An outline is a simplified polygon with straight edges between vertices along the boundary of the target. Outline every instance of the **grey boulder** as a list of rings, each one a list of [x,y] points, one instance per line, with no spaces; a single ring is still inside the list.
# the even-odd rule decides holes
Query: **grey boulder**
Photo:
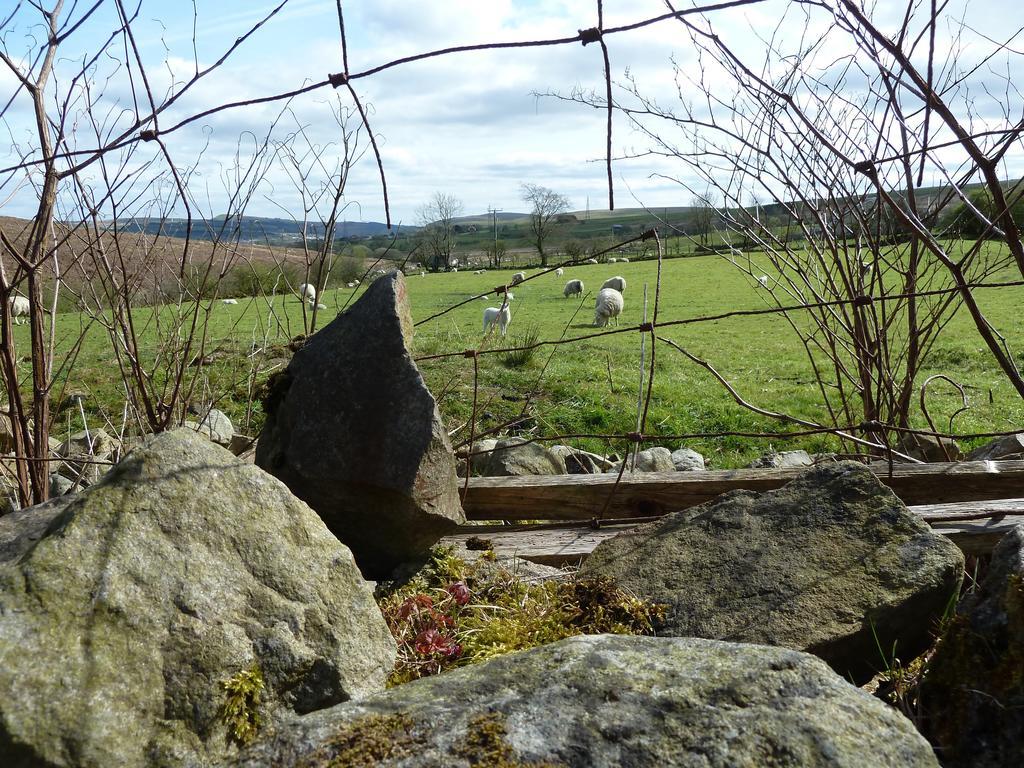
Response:
[[[483,471],[484,476],[500,476],[549,475],[566,473],[565,462],[556,454],[539,443],[531,442],[519,437],[510,437],[498,441],[489,455]]]
[[[959,768],[999,768],[1024,765],[1024,524],[1013,529],[1002,538],[993,551],[989,569],[980,586],[962,600],[929,666],[921,698],[925,706],[927,732],[947,766]]]
[[[199,422],[186,422],[185,426],[190,428],[219,445],[226,447],[231,445],[234,434],[234,427],[228,416],[218,409],[213,408],[209,410],[203,419]]]
[[[266,422],[257,444],[255,463],[280,479],[323,518],[328,527],[352,550],[361,569],[370,578],[382,578],[398,565],[424,555],[439,538],[465,520],[459,497],[455,457],[435,402],[409,350],[413,329],[404,276],[396,270],[374,281],[356,303],[307,340],[294,356],[285,372],[274,380],[265,402]]]
[[[1016,434],[1000,437],[970,452],[967,457],[968,461],[1017,460],[1024,459],[1024,433],[1016,433]]]
[[[109,469],[110,462],[115,458],[120,446],[117,440],[109,435],[105,430],[99,428],[87,431],[83,430],[68,437],[56,449],[56,454],[64,460],[55,463],[57,473],[84,486],[96,481]]]
[[[575,637],[400,686],[378,696],[307,715],[282,726],[274,737],[256,745],[237,763],[242,766],[402,766],[406,768],[485,766],[571,766],[603,768],[750,767],[862,766],[908,768],[939,766],[928,744],[901,714],[839,678],[815,657],[789,650],[693,639],[605,635]]]
[[[672,472],[676,470],[672,458],[672,453],[665,447],[653,447],[637,452],[635,460],[630,452],[624,460],[627,472],[633,471],[640,472]],[[610,468],[608,472],[618,472],[623,462],[618,462]]]
[[[924,434],[907,433],[897,442],[896,449],[900,452],[919,460],[927,462],[945,462],[960,461],[964,456],[958,444],[953,439]]]
[[[675,513],[623,533],[600,544],[582,566],[581,575],[609,578],[645,599],[671,606],[659,633],[784,646],[817,654],[845,677],[864,682],[891,660],[881,657],[895,646],[899,659],[910,660],[930,643],[929,631],[958,590],[964,559],[957,547],[907,511],[901,502],[860,463],[842,462],[811,469],[782,488],[767,492],[733,491],[697,507]]]
[[[553,445],[548,449],[564,462],[567,474],[599,474],[610,468],[613,463],[602,456],[565,445]]]
[[[262,678],[265,688],[254,712],[267,723],[287,712],[304,713],[381,690],[396,654],[395,644],[349,551],[333,537],[317,516],[278,481],[190,431],[182,429],[148,438],[91,489],[0,518],[0,750],[5,768],[25,766],[139,766],[196,763],[229,755],[236,749],[225,715],[227,681],[247,671]]]
[[[671,453],[671,457],[673,465],[676,471],[701,471],[706,469],[705,460],[703,456],[698,452],[688,448],[680,448]]]
[[[810,466],[814,463],[812,458],[805,450],[792,450],[794,451],[772,452],[763,455],[748,465],[749,468],[790,468],[795,467]]]

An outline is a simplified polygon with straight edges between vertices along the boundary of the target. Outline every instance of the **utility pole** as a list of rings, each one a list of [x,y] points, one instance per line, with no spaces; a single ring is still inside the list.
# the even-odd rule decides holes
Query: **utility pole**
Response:
[[[502,209],[491,208],[489,205],[488,212],[492,215],[493,237],[493,246],[492,257],[495,262],[493,265],[494,269],[500,266],[497,262],[498,255],[497,254],[497,236],[496,217],[497,213],[503,211]]]

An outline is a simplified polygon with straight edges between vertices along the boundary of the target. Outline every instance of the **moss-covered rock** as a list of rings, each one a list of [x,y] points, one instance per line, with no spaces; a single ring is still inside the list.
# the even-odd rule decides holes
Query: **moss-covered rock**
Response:
[[[228,754],[281,712],[307,712],[381,689],[395,656],[395,645],[349,551],[334,538],[313,511],[289,493],[285,485],[186,429],[149,438],[90,490],[0,518],[0,753],[3,766],[132,766],[176,764]]]
[[[926,729],[945,765],[967,768],[1000,768],[1024,765],[1024,526],[1018,526],[1003,537],[993,552],[990,568],[978,589],[963,600],[943,637],[931,662],[921,695],[925,710]]]
[[[599,545],[584,564],[580,575],[607,577],[649,601],[671,606],[659,634],[701,637],[790,647],[819,655],[842,675],[863,682],[890,663],[892,651],[906,663],[929,645],[933,629],[959,587],[964,561],[960,549],[908,512],[900,500],[861,464],[846,462],[813,468],[782,488],[764,493],[737,490],[704,504],[633,529]]]
[[[387,692],[281,723],[275,735],[253,745],[239,760],[241,766],[391,766],[416,767],[488,765],[506,768],[696,766],[702,767],[859,766],[912,768],[938,765],[929,746],[904,717],[875,698],[843,681],[816,657],[790,650],[695,639],[601,635],[576,637],[393,688]]]

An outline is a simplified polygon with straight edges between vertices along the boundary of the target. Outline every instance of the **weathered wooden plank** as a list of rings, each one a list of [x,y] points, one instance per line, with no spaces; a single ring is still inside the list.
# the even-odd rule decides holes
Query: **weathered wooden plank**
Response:
[[[489,539],[498,555],[516,555],[533,562],[562,567],[581,563],[599,543],[635,526],[635,523],[622,523],[594,528],[584,523],[573,523],[507,526],[465,526],[457,533],[443,539],[441,543],[458,544],[473,536]],[[922,517],[935,531],[948,537],[967,554],[988,554],[1001,537],[1014,526],[1024,524],[1024,498],[911,506],[910,511]]]
[[[703,503],[729,490],[742,489],[764,491],[779,487],[805,471],[801,468],[786,469],[746,469],[718,471],[625,474],[614,494],[615,474],[477,478],[471,478],[463,503],[468,519],[475,520],[587,520],[603,512],[606,518],[624,518],[654,516]],[[891,476],[885,464],[873,469],[880,481],[887,485],[908,505],[945,503],[1008,498],[1024,496],[1024,461],[972,462],[894,465]]]

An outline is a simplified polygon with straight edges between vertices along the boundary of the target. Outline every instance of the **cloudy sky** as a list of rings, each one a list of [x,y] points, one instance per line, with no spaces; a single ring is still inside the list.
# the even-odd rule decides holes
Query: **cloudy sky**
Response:
[[[387,176],[393,221],[415,223],[417,210],[436,190],[462,199],[467,215],[488,209],[524,210],[519,188],[522,183],[542,184],[566,195],[575,209],[607,207],[604,112],[548,96],[603,88],[600,47],[569,45],[455,54],[397,66],[354,82],[358,95],[369,108]],[[452,46],[569,37],[597,23],[594,0],[374,0],[344,3],[350,73],[359,73],[401,57]],[[344,89],[321,88],[298,98],[218,112],[164,136],[168,152],[187,180],[196,208],[211,215],[227,210],[229,191],[250,182],[235,168],[259,146],[274,121],[271,146],[291,136],[309,195],[331,174],[340,154],[334,109],[351,106]],[[211,106],[299,89],[343,69],[335,0],[287,0],[281,10],[159,119],[163,130]],[[158,100],[219,59],[233,43],[278,4],[264,0],[194,0],[163,0],[143,1],[132,27],[150,86]],[[92,117],[79,113],[67,127],[79,148],[96,146],[96,132],[113,136],[145,98],[137,73],[118,65],[125,57],[123,40],[107,41],[116,24],[116,3],[110,2],[65,40],[56,64],[56,93],[85,95],[70,82],[84,58],[102,50],[91,75]],[[621,83],[632,77],[648,95],[670,105],[680,101],[673,65],[685,71],[696,66],[694,48],[678,23],[670,21],[607,37],[614,80]],[[615,163],[616,202],[619,207],[687,205],[697,182],[678,162],[644,156]],[[791,14],[796,45],[803,18],[780,0],[715,12],[715,30],[755,60],[763,40],[787,13]],[[266,159],[262,183],[253,188],[247,214],[270,216],[299,215],[303,206],[294,168],[289,175],[280,155]],[[0,66],[0,95],[8,106],[0,135],[0,161],[9,166],[33,143],[29,103],[8,68]],[[352,168],[345,194],[349,220],[384,220],[380,178],[372,155],[366,154]],[[10,59],[22,66],[41,38],[34,10],[26,4],[3,29],[3,45]],[[1017,18],[1018,0],[974,1],[979,35],[1005,36],[1007,14]],[[632,23],[667,11],[661,0],[605,1],[605,27]],[[0,186],[0,215],[31,215],[33,189],[23,174]],[[153,145],[138,145],[126,164],[138,177],[123,184],[138,196],[168,194],[167,187],[145,187],[144,162],[152,156]],[[642,155],[648,144],[620,115],[615,121],[614,152],[617,156]],[[904,4],[878,0],[875,18],[899,20]],[[64,10],[76,19],[90,3],[67,2]],[[84,175],[95,184],[104,169],[94,166]],[[323,162],[313,163],[309,144]]]

